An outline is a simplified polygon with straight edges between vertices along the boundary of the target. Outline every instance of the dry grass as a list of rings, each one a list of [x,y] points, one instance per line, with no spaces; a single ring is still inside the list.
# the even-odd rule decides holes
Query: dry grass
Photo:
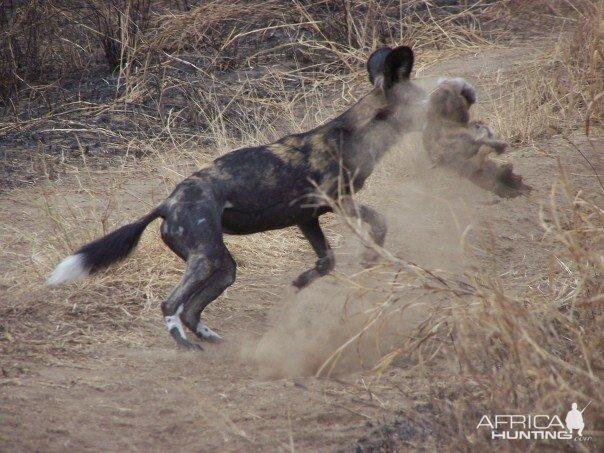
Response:
[[[133,39],[121,35],[123,57],[108,96],[84,100],[59,88],[64,71],[50,81],[21,68],[22,63],[10,58],[0,71],[14,91],[20,84],[21,92],[0,122],[0,135],[33,134],[40,143],[31,160],[32,171],[40,176],[36,192],[20,187],[4,197],[13,203],[8,217],[0,222],[0,253],[5,259],[0,287],[6,298],[0,307],[3,329],[0,333],[2,356],[34,359],[81,350],[101,342],[142,345],[158,320],[158,305],[179,277],[183,266],[158,240],[154,227],[145,234],[134,257],[93,280],[49,291],[39,284],[57,261],[82,243],[149,210],[193,169],[238,145],[265,142],[287,132],[300,131],[327,118],[358,96],[365,58],[378,43],[408,42],[418,49],[420,69],[443,58],[495,47],[510,37],[508,32],[490,31],[487,23],[522,9],[522,3],[425,11],[418,2],[381,2],[367,1],[333,2],[262,2],[203,2],[188,12],[160,10]],[[541,215],[545,240],[552,249],[552,267],[522,283],[522,292],[509,289],[514,283],[490,274],[455,275],[413,265],[383,250],[384,264],[365,274],[342,277],[358,291],[378,291],[360,326],[315,372],[324,376],[334,370],[344,351],[380,336],[416,305],[429,305],[437,296],[439,303],[419,326],[380,346],[380,358],[370,366],[378,375],[390,367],[403,365],[406,375],[415,377],[433,404],[439,444],[471,449],[492,449],[489,440],[476,436],[474,419],[481,413],[563,413],[571,398],[602,412],[602,321],[602,242],[604,217],[598,192],[573,188],[563,170]],[[591,134],[599,133],[602,110],[602,5],[586,0],[570,7],[571,39],[561,39],[557,47],[507,74],[482,107],[493,127],[513,143],[529,143],[554,134],[571,134],[589,120]],[[303,268],[304,245],[288,230],[228,240],[240,267],[239,282],[226,297],[258,290],[255,280],[264,275],[279,279],[292,268]],[[38,51],[20,52],[42,69],[55,54],[79,70],[90,64],[83,55],[102,51],[93,24],[51,1],[53,27],[68,19],[81,34],[58,45],[38,38]],[[567,2],[543,1],[532,16],[569,14]],[[13,56],[21,22],[11,22],[2,51]],[[18,16],[32,22],[30,14],[51,14],[35,2],[22,6]],[[89,155],[95,139],[102,155],[115,150],[110,165]],[[52,153],[47,144],[67,135],[74,143],[60,142]],[[328,222],[330,235],[336,246],[342,235]],[[46,109],[45,98],[65,101]],[[9,374],[14,364],[2,363]],[[221,304],[212,315],[221,317]],[[485,77],[485,86],[497,80]]]
[[[601,207],[602,194],[587,196],[573,188],[561,168],[561,180],[552,188],[550,204],[544,207],[541,217],[545,240],[553,247],[553,265],[541,275],[532,275],[524,290],[516,294],[505,279],[481,273],[456,277],[449,274],[418,269],[386,253],[388,264],[370,273],[371,286],[366,286],[367,275],[355,282],[351,298],[366,297],[368,291],[376,291],[375,305],[369,309],[360,328],[331,355],[316,372],[320,375],[331,374],[345,350],[382,344],[382,357],[374,366],[375,372],[384,373],[390,366],[404,364],[407,376],[414,376],[419,387],[426,385],[425,396],[438,406],[439,436],[448,443],[453,439],[469,449],[489,449],[491,438],[477,436],[474,422],[483,414],[564,414],[571,400],[580,402],[582,407],[591,402],[595,414],[602,411],[604,402],[601,398],[603,387],[600,372],[604,364],[603,341],[600,327],[604,319],[602,273],[604,266],[601,244],[604,237],[604,212]],[[419,306],[424,314],[424,320],[413,330],[404,332],[397,341],[381,342],[382,337],[393,331],[393,325],[404,325],[405,318]],[[439,303],[429,294],[445,296],[446,303]],[[411,297],[410,288],[421,289],[419,296]],[[443,378],[448,382],[444,395],[441,382]],[[592,420],[592,429],[596,429],[601,420]]]

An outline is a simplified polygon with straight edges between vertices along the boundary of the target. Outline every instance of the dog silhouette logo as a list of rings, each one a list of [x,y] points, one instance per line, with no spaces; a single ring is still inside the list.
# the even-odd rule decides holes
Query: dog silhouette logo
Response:
[[[566,416],[565,421],[568,431],[572,434],[573,430],[578,430],[578,435],[581,436],[585,425],[583,418],[583,412],[589,404],[584,408],[580,412],[577,408],[577,403],[572,403],[572,409],[568,412]]]

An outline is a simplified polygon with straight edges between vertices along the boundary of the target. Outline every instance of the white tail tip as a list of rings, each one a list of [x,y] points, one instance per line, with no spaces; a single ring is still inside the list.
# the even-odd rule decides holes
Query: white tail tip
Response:
[[[85,265],[85,258],[83,254],[78,254],[69,256],[62,261],[55,269],[51,276],[46,280],[46,284],[53,286],[84,278],[89,275],[89,271]]]

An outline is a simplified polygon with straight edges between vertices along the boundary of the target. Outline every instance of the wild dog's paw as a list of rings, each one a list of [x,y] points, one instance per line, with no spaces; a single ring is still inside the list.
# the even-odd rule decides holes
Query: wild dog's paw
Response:
[[[221,336],[205,325],[203,322],[199,321],[195,333],[200,339],[210,342],[214,342],[214,343],[222,341],[223,339]]]
[[[299,275],[292,283],[297,292],[306,287],[316,279],[320,277],[319,272],[315,269],[311,269],[304,272]]]
[[[179,312],[175,315],[165,317],[166,322],[170,336],[174,339],[180,349],[190,350],[192,349],[203,350],[202,346],[196,343],[192,343],[187,339],[179,319]]]

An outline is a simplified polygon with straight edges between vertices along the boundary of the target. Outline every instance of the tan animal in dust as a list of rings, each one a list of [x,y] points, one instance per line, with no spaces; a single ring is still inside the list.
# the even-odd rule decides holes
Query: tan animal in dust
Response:
[[[512,163],[500,164],[489,158],[491,154],[503,154],[507,149],[507,143],[497,139],[492,129],[481,121],[470,121],[470,108],[476,101],[475,88],[462,78],[446,78],[439,80],[437,89],[429,97],[426,113],[426,122],[423,133],[424,147],[429,159],[436,165],[440,165],[451,169],[480,187],[504,198],[512,198],[529,193],[533,189],[524,183],[522,177],[514,173]]]

